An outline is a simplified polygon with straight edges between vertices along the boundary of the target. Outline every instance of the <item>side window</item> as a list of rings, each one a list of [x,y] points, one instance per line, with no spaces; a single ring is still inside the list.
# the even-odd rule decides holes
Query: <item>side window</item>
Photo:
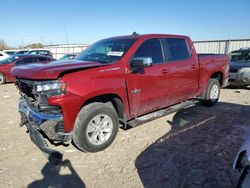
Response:
[[[32,59],[32,63],[36,63],[39,62],[39,58],[37,57],[33,57]]]
[[[135,57],[151,57],[153,61],[153,64],[162,63],[164,62],[163,57],[162,50],[160,42],[160,40],[155,38],[156,39],[149,39],[144,42],[137,50],[134,56]]]
[[[47,61],[47,58],[39,57],[38,60],[40,62]]]
[[[167,59],[167,61],[171,61],[182,60],[186,59],[191,56],[190,55],[188,47],[186,42],[185,39],[173,38],[169,38],[167,39],[163,39],[164,48],[165,56]]]
[[[29,58],[24,58],[16,62],[16,65],[21,65],[25,64],[32,63],[32,58],[31,57]]]
[[[48,54],[47,51],[38,51],[38,54],[43,55],[47,56],[46,55]]]
[[[31,51],[30,54],[37,54],[37,51]]]

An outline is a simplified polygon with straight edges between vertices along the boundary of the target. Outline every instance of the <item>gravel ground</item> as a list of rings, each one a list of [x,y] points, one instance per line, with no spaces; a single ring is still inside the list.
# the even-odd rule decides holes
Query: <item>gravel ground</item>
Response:
[[[221,93],[221,100],[216,106],[209,108],[198,105],[158,119],[132,129],[126,131],[120,130],[115,141],[110,147],[103,151],[98,153],[83,153],[76,149],[71,145],[67,147],[61,146],[55,148],[64,154],[63,161],[60,165],[54,166],[49,163],[40,151],[31,141],[24,127],[20,128],[18,127],[20,117],[17,111],[18,97],[18,92],[12,83],[0,87],[0,187],[105,187],[225,187],[234,187],[239,177],[239,173],[232,170],[232,162],[239,148],[250,129],[250,90],[236,89],[223,89]]]

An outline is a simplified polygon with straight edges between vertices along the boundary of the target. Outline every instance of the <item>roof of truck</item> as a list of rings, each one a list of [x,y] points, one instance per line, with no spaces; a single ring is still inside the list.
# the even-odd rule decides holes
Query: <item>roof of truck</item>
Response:
[[[164,37],[169,37],[173,38],[171,37],[175,38],[173,37],[180,38],[189,38],[188,36],[182,35],[166,34],[140,34],[134,33],[131,35],[118,36],[107,38],[105,39],[117,39],[121,38],[119,39],[128,38],[137,38],[135,39],[144,38],[152,38],[156,37],[154,38],[161,37],[159,38]]]

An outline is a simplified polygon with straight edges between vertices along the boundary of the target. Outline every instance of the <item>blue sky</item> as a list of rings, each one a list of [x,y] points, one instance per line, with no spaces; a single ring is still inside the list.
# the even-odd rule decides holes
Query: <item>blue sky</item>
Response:
[[[16,0],[5,0],[1,2],[1,12],[0,39],[4,39],[10,46],[26,45],[35,42],[41,42],[45,44],[62,44],[67,42],[65,34],[65,24],[67,29],[69,43],[74,43],[78,44],[87,43],[91,43],[95,41],[106,37],[113,36],[130,34],[135,31],[141,34],[150,33],[164,33],[189,35],[194,40],[233,39],[246,38],[250,38],[250,0],[209,0],[205,1],[197,0],[124,0],[125,1],[113,0],[106,1],[98,0]]]

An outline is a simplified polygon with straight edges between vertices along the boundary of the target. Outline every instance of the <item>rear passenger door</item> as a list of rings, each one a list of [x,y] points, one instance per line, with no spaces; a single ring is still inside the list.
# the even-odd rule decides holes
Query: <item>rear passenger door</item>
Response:
[[[32,57],[26,57],[28,58],[23,58],[19,60],[16,62],[16,66],[28,64],[35,62],[34,61]]]
[[[182,38],[163,38],[161,39],[164,49],[164,54],[166,63],[166,69],[168,73],[168,99],[170,104],[174,104],[193,97],[195,96],[198,90],[199,72],[199,65],[197,59],[194,57],[192,57],[192,53],[186,40]]]
[[[38,62],[47,62],[49,60],[47,58],[43,57],[38,57]]]

